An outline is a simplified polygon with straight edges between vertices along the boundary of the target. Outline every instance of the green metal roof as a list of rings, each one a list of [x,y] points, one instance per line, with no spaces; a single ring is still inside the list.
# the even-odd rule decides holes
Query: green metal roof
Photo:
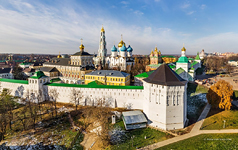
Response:
[[[28,62],[24,62],[19,65],[28,65],[33,64]]]
[[[199,62],[195,61],[191,64],[191,67],[198,63]]]
[[[178,59],[177,63],[188,63],[188,58],[186,56],[182,56]]]
[[[41,71],[38,71],[36,72],[35,73],[32,77],[29,78],[38,79],[44,77],[46,77],[44,73]]]
[[[176,65],[170,65],[168,66],[172,69],[176,67]]]
[[[154,70],[152,71],[146,72],[139,74],[133,77],[143,78],[146,78],[156,70]]]
[[[105,85],[101,85],[96,82],[98,81],[95,81],[91,82],[87,85],[70,84],[60,83],[47,83],[44,85],[50,86],[54,86],[69,87],[84,88],[98,88],[113,89],[136,89],[141,90],[145,87],[141,86],[121,86]]]
[[[59,78],[53,78],[55,79],[51,79],[50,82],[51,83],[57,82],[62,80]]]
[[[3,82],[17,83],[22,84],[28,84],[28,81],[26,80],[18,80],[12,79],[0,78],[0,81]]]
[[[157,68],[161,65],[163,64],[158,63],[160,64],[153,64],[147,65],[154,68],[156,67]]]
[[[178,75],[186,71],[180,67],[181,68],[179,68],[175,71]]]

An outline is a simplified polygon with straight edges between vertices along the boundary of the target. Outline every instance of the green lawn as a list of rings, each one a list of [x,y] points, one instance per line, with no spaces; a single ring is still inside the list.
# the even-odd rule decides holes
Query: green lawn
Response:
[[[137,148],[143,147],[157,142],[165,140],[169,138],[174,137],[172,135],[162,132],[159,131],[154,129],[149,128],[145,128],[143,129],[139,129],[128,131],[126,133],[126,137],[125,142],[122,143],[117,145],[112,145],[107,148],[109,150],[123,150],[121,149],[129,150],[133,150]],[[121,121],[116,124],[116,125],[123,126],[123,121]],[[133,139],[130,137],[134,137]],[[146,140],[145,138],[146,136]]]
[[[158,150],[199,150],[233,150],[238,149],[238,134],[202,134],[188,139],[171,144],[157,149]]]
[[[205,119],[203,124],[202,127],[203,130],[210,130],[223,129],[224,122],[223,121],[223,120],[227,121],[225,123],[225,129],[238,129],[238,119],[237,121],[238,116],[238,112],[237,110],[221,111],[222,112],[217,111],[217,112],[214,110],[210,110],[210,111],[207,118]]]
[[[191,96],[195,94],[202,93],[207,93],[208,92],[208,88],[202,85],[200,85],[193,83],[188,83],[187,93],[189,94],[193,94]]]
[[[233,91],[233,99],[236,99],[237,101],[238,97],[238,91]]]

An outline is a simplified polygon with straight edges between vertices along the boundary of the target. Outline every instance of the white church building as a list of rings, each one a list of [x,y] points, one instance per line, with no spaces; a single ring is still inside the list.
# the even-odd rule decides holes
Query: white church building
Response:
[[[81,85],[58,83],[49,83],[49,77],[44,75],[44,73],[40,71],[36,72],[35,75],[29,78],[28,81],[8,79],[1,78],[0,81],[1,87],[0,85],[1,91],[4,87],[10,89],[12,95],[22,97],[24,98],[28,92],[35,94],[36,98],[41,92],[43,96],[46,101],[50,91],[55,90],[59,93],[57,100],[59,102],[70,103],[70,96],[73,89],[82,93],[81,105],[93,105],[101,98],[105,98],[109,102],[111,107],[127,107],[131,109],[137,109],[142,110],[147,117],[148,121],[148,125],[158,128],[166,130],[179,129],[184,128],[187,121],[187,96],[186,92],[187,86],[187,81],[183,79],[178,75],[167,65],[163,64],[148,77],[143,80],[143,86],[122,86],[102,85],[98,85],[97,82],[92,82],[87,85]]]
[[[107,54],[106,42],[105,31],[103,27],[102,28],[100,34],[100,36],[99,47],[97,56],[93,58],[95,67],[102,65],[102,67],[106,67],[104,66],[107,65],[109,69],[115,69],[119,68],[119,70],[123,70],[123,71],[127,70],[131,70],[131,68],[134,63],[134,59],[132,56],[133,48],[129,45],[127,48],[125,43],[121,38],[121,40],[118,45],[118,48],[116,48],[115,44],[111,49],[111,53],[108,57]]]

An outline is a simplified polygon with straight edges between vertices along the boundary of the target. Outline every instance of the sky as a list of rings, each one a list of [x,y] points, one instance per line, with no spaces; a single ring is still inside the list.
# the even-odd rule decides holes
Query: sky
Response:
[[[133,49],[133,54],[150,54],[151,50],[156,46],[160,49],[162,54],[180,54],[182,48],[184,43],[187,55],[194,55],[203,49],[207,52],[238,52],[238,21],[237,17],[238,11],[237,7],[238,1],[234,0],[198,0],[194,1],[182,0],[124,0],[64,0],[0,0],[0,53],[26,53],[49,54],[72,54],[79,51],[79,46],[82,38],[86,51],[92,54],[97,53],[99,46],[100,31],[103,24],[105,31],[108,54],[114,44],[117,46],[121,39],[121,33],[123,36],[123,40],[128,47],[129,43]]]

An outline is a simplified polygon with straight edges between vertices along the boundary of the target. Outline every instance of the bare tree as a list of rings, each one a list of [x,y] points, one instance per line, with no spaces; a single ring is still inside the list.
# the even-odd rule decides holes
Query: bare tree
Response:
[[[57,102],[58,99],[59,95],[59,94],[57,90],[58,89],[51,89],[49,93],[49,98],[52,103],[54,107],[54,110],[57,118],[57,104],[56,106]]]
[[[39,115],[42,121],[42,102],[44,101],[44,97],[43,90],[40,90],[37,96],[37,103]]]
[[[100,139],[103,145],[103,146],[107,146],[109,143],[109,119],[111,116],[111,108],[110,108],[112,104],[110,98],[100,97],[102,98],[97,98],[95,101],[95,105],[86,109],[84,109],[83,113],[84,117],[93,119],[93,122],[91,123],[96,123],[100,125],[101,126],[101,130],[99,136]],[[86,124],[91,124],[89,123],[88,123]]]
[[[70,98],[70,103],[72,103],[76,106],[76,110],[77,110],[77,106],[81,104],[80,103],[83,97],[81,92],[80,91],[73,88],[70,95],[71,100]]]

